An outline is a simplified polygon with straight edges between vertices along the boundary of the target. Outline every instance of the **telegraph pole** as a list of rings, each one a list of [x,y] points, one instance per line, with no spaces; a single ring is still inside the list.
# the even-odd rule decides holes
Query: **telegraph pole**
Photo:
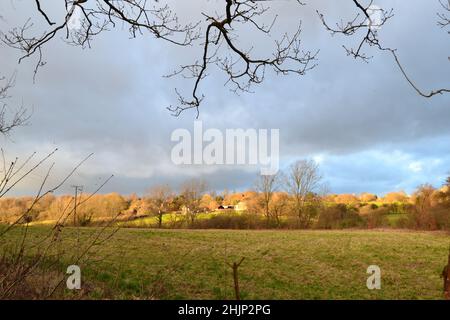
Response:
[[[77,259],[79,255],[80,239],[79,231],[79,227],[77,224],[77,204],[78,192],[80,192],[81,193],[83,189],[83,186],[79,185],[72,185],[72,188],[74,188],[75,197],[74,202],[74,228],[76,225],[77,229]]]
[[[73,185],[70,187],[74,188],[74,194],[75,192],[74,201],[74,226],[76,226],[77,220],[77,204],[78,192],[80,192],[81,193],[83,189],[83,186],[79,185]]]

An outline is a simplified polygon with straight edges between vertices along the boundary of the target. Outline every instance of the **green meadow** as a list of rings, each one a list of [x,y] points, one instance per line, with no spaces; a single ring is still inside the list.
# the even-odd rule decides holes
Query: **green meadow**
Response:
[[[450,238],[447,234],[439,232],[385,231],[304,231],[187,230],[163,230],[122,228],[109,238],[111,229],[105,231],[80,265],[82,272],[82,282],[87,288],[87,298],[138,299],[234,299],[232,270],[228,264],[245,258],[238,270],[242,299],[442,299],[442,281],[440,275],[447,260]],[[52,267],[63,275],[68,265],[74,264],[73,257],[75,251],[82,251],[82,246],[90,241],[99,228],[64,228],[61,235],[61,241],[54,249],[62,254],[62,263]],[[31,255],[36,249],[34,245],[49,232],[51,228],[44,226],[33,226],[28,229],[27,252]],[[367,290],[366,281],[369,276],[366,272],[369,265],[378,265],[381,269],[381,290]],[[10,247],[18,242],[22,230],[17,228],[3,236],[0,246]]]

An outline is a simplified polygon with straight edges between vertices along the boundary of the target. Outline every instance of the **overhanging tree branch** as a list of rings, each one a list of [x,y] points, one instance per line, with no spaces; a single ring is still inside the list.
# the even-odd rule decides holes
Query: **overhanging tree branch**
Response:
[[[178,99],[177,105],[168,108],[176,117],[189,108],[196,110],[198,117],[199,107],[205,95],[201,92],[201,85],[211,67],[221,70],[226,76],[225,85],[229,86],[233,92],[250,92],[253,85],[262,83],[268,70],[283,75],[293,74],[301,76],[314,67],[318,51],[311,52],[302,48],[301,35],[302,27],[301,23],[293,30],[274,42],[273,50],[269,52],[256,52],[252,40],[245,42],[241,41],[243,36],[241,29],[245,27],[253,32],[268,36],[273,36],[272,28],[279,16],[274,17],[269,24],[263,24],[263,19],[267,20],[270,0],[223,0],[221,12],[210,14],[203,12],[204,21],[182,24],[169,5],[157,0],[65,0],[65,14],[59,23],[51,20],[39,0],[36,0],[37,13],[46,20],[48,29],[40,35],[34,34],[31,18],[22,26],[1,35],[1,40],[9,46],[20,50],[23,54],[19,61],[38,54],[38,60],[35,71],[45,64],[42,60],[42,49],[59,34],[63,34],[66,42],[83,47],[90,47],[92,40],[100,33],[117,27],[119,23],[127,28],[133,38],[139,35],[149,34],[172,44],[185,47],[198,44],[202,47],[201,57],[192,63],[183,65],[167,76],[180,76],[193,81],[191,93],[187,96],[175,89]],[[400,61],[396,49],[384,47],[379,38],[378,30],[394,17],[393,10],[386,10],[372,5],[374,1],[348,0],[353,4],[356,11],[353,19],[331,26],[326,20],[324,14],[317,11],[319,18],[327,30],[332,34],[340,34],[350,37],[363,36],[353,48],[344,47],[348,55],[366,62],[371,58],[365,51],[366,47],[374,47],[384,52],[390,52],[403,76],[419,95],[427,98],[450,92],[445,88],[427,91],[419,88]],[[438,25],[445,29],[449,24],[450,0],[439,0],[444,13],[438,13]],[[301,7],[306,3],[295,0]]]
[[[390,53],[403,76],[415,91],[422,97],[428,98],[450,92],[450,89],[445,88],[433,90],[427,92],[419,88],[407,73],[398,56],[396,49],[385,47],[381,45],[378,34],[378,30],[388,22],[394,16],[392,8],[388,11],[381,8],[372,6],[373,2],[371,0],[367,6],[363,6],[359,0],[352,0],[358,11],[354,19],[345,23],[337,24],[333,28],[327,23],[323,14],[317,11],[318,15],[326,29],[333,34],[341,34],[345,36],[353,36],[360,31],[364,32],[363,38],[355,48],[350,48],[344,47],[348,55],[357,59],[361,59],[367,63],[370,58],[363,51],[365,45],[376,48],[382,51]],[[448,17],[444,14],[437,13],[441,20],[437,23],[443,27],[448,26]],[[440,0],[441,5],[445,10],[450,11],[450,0],[445,4]]]

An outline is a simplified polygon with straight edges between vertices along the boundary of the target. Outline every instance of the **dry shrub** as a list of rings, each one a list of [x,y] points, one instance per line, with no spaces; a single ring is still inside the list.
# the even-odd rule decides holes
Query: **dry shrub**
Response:
[[[316,224],[316,228],[321,229],[334,229],[351,228],[355,228],[364,226],[364,221],[363,219],[354,208],[350,208],[343,204],[338,204],[338,205],[325,208],[320,212],[319,217]]]
[[[385,207],[381,207],[374,210],[373,210],[366,215],[366,221],[368,229],[384,227],[390,226],[387,220],[386,215],[389,214],[389,208]]]
[[[437,229],[444,230],[450,230],[450,208],[449,208],[442,206],[440,207],[435,208],[430,212],[433,216]]]
[[[85,299],[91,290],[91,286],[84,281],[82,289],[68,292],[65,288],[65,281],[66,277],[63,266],[58,258],[46,256],[39,254],[24,256],[23,251],[19,253],[5,249],[0,260],[0,300],[33,300],[56,299]]]
[[[260,229],[267,228],[267,220],[261,216],[250,214],[223,213],[221,214],[215,215],[208,219],[197,220],[192,227],[200,229]]]

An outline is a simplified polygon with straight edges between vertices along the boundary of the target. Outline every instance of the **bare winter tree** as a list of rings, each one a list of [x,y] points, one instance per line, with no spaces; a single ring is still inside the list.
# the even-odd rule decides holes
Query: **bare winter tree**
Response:
[[[64,8],[57,17],[50,17],[45,7],[50,5],[41,0],[34,0],[36,15],[32,17],[23,25],[2,34],[1,39],[6,44],[21,51],[23,55],[20,60],[36,55],[37,62],[35,72],[43,65],[43,48],[61,34],[70,44],[88,48],[98,34],[117,27],[127,27],[132,37],[148,34],[178,46],[191,46],[198,43],[202,48],[202,56],[192,63],[182,66],[168,76],[180,75],[193,81],[192,92],[187,96],[177,91],[179,105],[168,107],[176,116],[187,109],[198,109],[204,96],[201,92],[201,83],[207,75],[210,68],[214,66],[224,72],[233,91],[249,91],[253,85],[263,82],[266,72],[270,70],[283,75],[292,74],[303,75],[315,66],[317,52],[303,50],[301,40],[301,24],[275,41],[273,51],[259,56],[253,49],[253,43],[246,41],[239,41],[243,28],[271,38],[272,28],[277,19],[277,15],[270,19],[269,0],[223,0],[222,9],[211,15],[202,11],[204,20],[182,24],[176,14],[171,9],[167,1],[131,0],[63,0]],[[394,17],[393,11],[371,6],[373,1],[353,0],[346,0],[354,4],[355,17],[347,22],[343,22],[334,27],[327,22],[324,14],[318,12],[319,17],[327,30],[334,34],[356,37],[363,34],[354,48],[345,48],[350,56],[368,61],[368,57],[364,50],[368,46],[390,53],[405,78],[418,94],[427,98],[450,92],[447,88],[424,91],[415,84],[400,62],[396,49],[382,46],[377,30]],[[439,25],[446,28],[449,24],[448,14],[450,7],[448,1],[440,0],[443,9],[443,13],[438,13]],[[47,30],[42,33],[37,32],[34,27],[39,18],[47,25]],[[300,10],[306,3],[296,0],[291,0],[297,2]],[[271,21],[268,25],[262,21]]]
[[[313,194],[319,191],[321,185],[320,183],[322,178],[318,170],[318,165],[312,160],[301,160],[292,164],[286,176],[286,182],[287,190],[291,195],[293,199],[293,209],[299,221],[300,227],[308,227],[311,221],[311,210],[308,210],[308,203],[313,200]]]
[[[160,186],[155,186],[150,189],[148,193],[151,203],[151,207],[153,208],[156,217],[158,221],[158,227],[160,228],[162,227],[163,215],[169,211],[171,202],[173,199],[174,195],[171,189],[168,185],[162,185]]]
[[[184,183],[182,187],[182,193],[184,200],[184,205],[186,210],[186,214],[190,224],[192,225],[194,224],[198,214],[201,212],[201,201],[202,197],[205,193],[207,188],[206,184],[203,180],[193,179]]]
[[[280,192],[274,194],[271,205],[270,206],[270,213],[277,227],[280,227],[282,222],[281,218],[286,214],[288,214],[289,206],[289,195],[286,193]]]
[[[266,217],[267,223],[269,223],[271,216],[271,205],[274,194],[279,187],[280,177],[277,173],[276,175],[262,175],[258,176],[256,183],[255,189],[260,195],[260,204],[263,209],[264,216]]]

